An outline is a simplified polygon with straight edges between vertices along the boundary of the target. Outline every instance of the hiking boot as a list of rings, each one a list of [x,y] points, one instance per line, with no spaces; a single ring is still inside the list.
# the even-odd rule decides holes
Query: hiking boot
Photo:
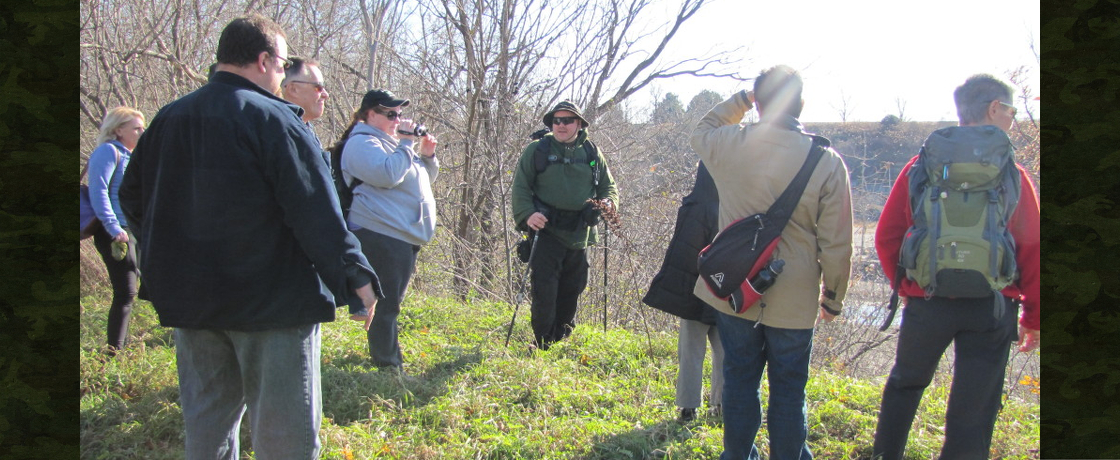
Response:
[[[679,415],[678,420],[681,422],[690,422],[696,419],[696,408],[682,408]]]

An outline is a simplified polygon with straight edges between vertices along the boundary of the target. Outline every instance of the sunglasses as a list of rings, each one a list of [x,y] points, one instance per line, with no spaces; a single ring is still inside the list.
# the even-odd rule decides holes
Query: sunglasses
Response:
[[[289,69],[293,64],[293,60],[292,62],[289,58],[282,57],[278,55],[272,55],[282,61],[282,68],[285,70]]]
[[[403,111],[393,111],[383,112],[374,110],[375,112],[384,116],[390,120],[395,120],[404,115]]]
[[[315,89],[317,93],[322,93],[326,91],[324,84],[314,82],[306,81],[293,80],[288,83],[300,83],[312,85]]]
[[[1012,117],[1016,116],[1017,114],[1017,108],[1014,106],[1010,104],[1000,101],[999,102],[1000,104],[1007,107],[1011,109],[1011,113]]]
[[[576,122],[580,118],[573,116],[568,117],[553,117],[553,125],[568,125]]]

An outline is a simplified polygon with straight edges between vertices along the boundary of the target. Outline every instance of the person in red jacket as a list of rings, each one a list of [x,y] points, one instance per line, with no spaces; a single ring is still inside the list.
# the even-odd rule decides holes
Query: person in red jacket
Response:
[[[902,458],[910,429],[924,390],[931,382],[942,354],[950,343],[954,344],[954,372],[946,416],[945,437],[940,459],[988,459],[992,435],[1001,400],[1010,345],[1017,339],[1018,351],[1029,352],[1039,346],[1040,236],[1040,217],[1037,193],[1026,172],[1017,163],[1022,187],[1021,196],[1007,226],[1016,244],[1017,280],[1000,293],[1007,298],[1005,314],[998,318],[992,314],[991,299],[927,297],[922,288],[897,268],[905,232],[914,224],[909,201],[909,168],[917,161],[915,156],[902,170],[887,199],[876,230],[876,248],[884,273],[906,301],[899,334],[896,360],[885,385],[874,441],[873,458],[886,460]],[[1007,132],[1014,122],[1013,88],[989,74],[973,75],[954,92],[960,126],[993,125]],[[1020,303],[1023,307],[1021,316],[1016,313]]]

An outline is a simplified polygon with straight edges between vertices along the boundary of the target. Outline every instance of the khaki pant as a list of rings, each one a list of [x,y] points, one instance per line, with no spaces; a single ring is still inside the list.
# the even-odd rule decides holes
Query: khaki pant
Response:
[[[712,345],[712,365],[711,386],[709,406],[721,405],[723,385],[723,349],[718,331],[716,326],[682,318],[680,322],[678,349],[679,369],[676,386],[676,406],[682,408],[697,408],[701,407],[703,388],[703,366],[708,342]]]

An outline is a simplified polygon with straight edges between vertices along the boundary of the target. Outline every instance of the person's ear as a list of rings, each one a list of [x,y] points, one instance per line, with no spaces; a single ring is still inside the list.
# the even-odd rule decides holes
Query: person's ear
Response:
[[[998,115],[1001,108],[1000,100],[991,100],[985,112],[985,119],[983,120],[983,124],[996,124],[994,120],[995,120]]]
[[[989,104],[986,112],[988,120],[995,119],[1001,109],[1001,104],[999,100],[992,100]]]
[[[268,70],[268,60],[273,58],[271,54],[267,51],[263,51],[258,54],[258,58],[256,62],[258,69],[261,73],[266,73]]]

